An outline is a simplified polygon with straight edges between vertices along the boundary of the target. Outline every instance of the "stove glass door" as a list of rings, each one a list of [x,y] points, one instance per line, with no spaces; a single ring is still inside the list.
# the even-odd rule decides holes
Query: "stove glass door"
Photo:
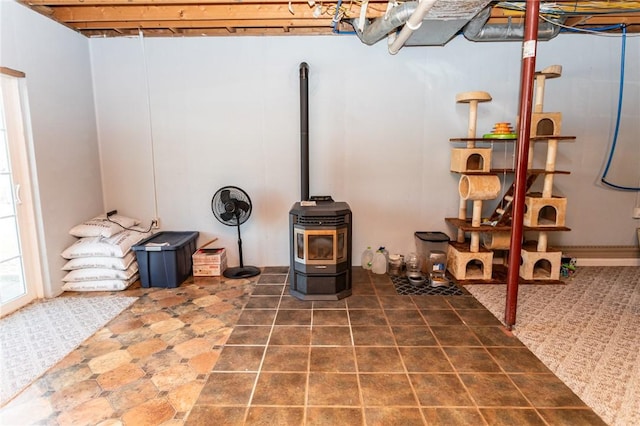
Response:
[[[334,264],[346,261],[347,243],[346,239],[347,228],[331,229],[311,229],[295,228],[295,253],[297,262],[311,265]]]

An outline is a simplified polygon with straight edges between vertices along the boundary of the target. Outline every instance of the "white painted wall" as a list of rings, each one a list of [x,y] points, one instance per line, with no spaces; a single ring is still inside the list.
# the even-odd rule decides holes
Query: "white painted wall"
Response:
[[[310,66],[310,107],[311,195],[328,194],[351,205],[354,217],[354,264],[360,264],[360,252],[367,246],[385,245],[390,251],[405,253],[414,249],[413,232],[420,230],[443,231],[454,237],[456,231],[445,224],[444,217],[458,215],[457,175],[449,173],[450,138],[466,136],[468,106],[454,103],[456,93],[474,90],[490,91],[494,100],[479,107],[478,133],[486,133],[498,121],[516,122],[520,76],[520,43],[473,43],[459,37],[443,47],[407,47],[394,57],[387,53],[384,41],[370,48],[352,36],[336,37],[285,37],[97,39],[90,40],[106,206],[148,220],[158,214],[165,230],[200,230],[202,241],[216,235],[229,250],[231,265],[237,264],[236,231],[217,222],[209,210],[213,192],[225,185],[238,185],[248,192],[254,203],[253,215],[242,228],[245,264],[288,265],[288,210],[300,198],[299,169],[299,64],[305,60]],[[564,245],[635,245],[638,222],[630,217],[638,195],[603,188],[599,182],[614,129],[618,91],[620,39],[581,35],[562,35],[539,46],[536,70],[556,63],[563,66],[563,77],[548,82],[544,110],[563,112],[563,134],[578,136],[576,142],[562,144],[556,168],[572,172],[556,178],[556,194],[568,196],[567,224],[574,231],[551,236],[553,242]],[[640,147],[638,143],[640,107],[640,38],[628,38],[625,107],[616,156],[610,177],[620,184],[638,186],[640,179]],[[512,162],[513,150],[496,143],[495,165]],[[157,213],[154,204],[154,191],[157,195]]]
[[[0,0],[0,65],[24,72],[26,76],[31,121],[32,143],[36,180],[34,191],[39,203],[37,207],[43,257],[42,265],[45,285],[45,296],[50,297],[60,294],[63,274],[60,268],[65,262],[59,253],[75,240],[67,232],[72,226],[103,211],[99,156],[95,121],[88,39],[10,0]]]

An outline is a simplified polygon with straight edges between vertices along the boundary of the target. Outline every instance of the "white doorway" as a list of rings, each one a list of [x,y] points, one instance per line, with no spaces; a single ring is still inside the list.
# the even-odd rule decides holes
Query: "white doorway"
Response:
[[[30,162],[28,112],[24,74],[5,68],[0,68],[0,317],[8,314],[27,304],[38,297],[42,297],[42,275],[40,265],[40,256],[33,198]]]

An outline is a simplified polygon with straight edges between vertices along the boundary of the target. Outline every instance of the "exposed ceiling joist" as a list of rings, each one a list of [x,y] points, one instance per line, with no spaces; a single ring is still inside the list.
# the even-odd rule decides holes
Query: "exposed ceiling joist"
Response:
[[[171,31],[178,32],[183,29],[234,29],[238,27],[257,28],[292,27],[315,27],[330,26],[331,19],[308,20],[302,19],[263,19],[259,20],[243,19],[226,19],[227,20],[181,21],[129,21],[125,22],[119,21],[89,22],[77,22],[73,25],[80,30],[88,29],[99,30],[106,30],[110,29],[121,30],[131,29],[132,27],[142,29],[167,29]]]
[[[315,19],[312,8],[307,7],[301,7],[293,15],[289,12],[287,4],[255,4],[188,6],[117,6],[102,7],[98,6],[82,7],[63,7],[54,9],[51,16],[55,20],[68,23],[72,25],[76,22],[94,22],[98,23],[106,21],[117,22],[166,21],[169,25],[175,21],[190,22],[248,19],[253,20],[266,20],[287,18],[308,19]]]

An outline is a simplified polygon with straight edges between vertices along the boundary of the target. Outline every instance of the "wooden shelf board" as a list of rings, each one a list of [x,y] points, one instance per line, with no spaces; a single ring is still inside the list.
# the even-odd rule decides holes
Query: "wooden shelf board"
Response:
[[[450,241],[449,244],[450,245],[460,252],[469,252],[470,241],[466,241],[461,243],[456,241]],[[479,250],[480,253],[488,253],[493,251],[495,250],[490,250],[485,247],[482,245],[480,245]]]
[[[466,232],[511,232],[511,226],[504,226],[500,225],[494,226],[486,225],[482,225],[478,227],[472,227],[470,219],[464,220],[456,218],[445,218],[446,222]],[[564,232],[572,230],[567,227],[531,227],[523,226],[523,231],[526,232]]]
[[[566,142],[571,142],[575,141],[576,137],[577,136],[573,136],[551,135],[542,135],[540,136],[534,136],[529,138],[531,139],[529,140],[538,142],[539,141],[545,141],[554,140]]]
[[[492,169],[488,172],[472,171],[458,172],[452,171],[452,173],[457,173],[469,175],[495,175],[507,173],[515,173],[515,169]],[[560,170],[548,171],[542,169],[529,169],[527,172],[530,174],[540,175],[551,174],[564,174],[568,175],[572,172]]]
[[[504,265],[494,264],[492,266],[492,278],[489,280],[475,279],[463,280],[459,280],[447,273],[447,277],[458,286],[492,284],[500,284],[507,285],[508,268]],[[560,280],[527,280],[519,276],[519,284],[530,285],[565,285],[567,282]]]
[[[453,143],[470,142],[480,142],[489,144],[501,142],[512,142],[517,141],[517,138],[504,138],[500,139],[484,138],[450,138],[449,141]],[[572,142],[576,140],[576,136],[550,135],[545,135],[543,136],[535,136],[529,137],[530,141],[541,142],[552,140],[567,142]]]

